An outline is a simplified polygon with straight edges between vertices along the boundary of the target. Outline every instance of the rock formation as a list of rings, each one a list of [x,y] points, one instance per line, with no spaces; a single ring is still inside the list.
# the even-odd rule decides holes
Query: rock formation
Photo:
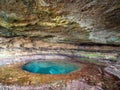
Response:
[[[106,65],[105,71],[115,76],[120,79],[120,0],[65,0],[0,0],[0,58],[1,60],[5,58],[12,58],[18,56],[24,55],[49,54],[63,54],[69,56],[79,57],[83,57],[96,60],[95,61],[95,63],[100,61]],[[0,64],[1,66],[2,64],[1,63],[5,63],[1,61]]]
[[[68,38],[70,37],[66,37],[59,32],[57,32],[55,36],[53,34],[53,37],[49,37],[51,42],[52,41],[55,42],[59,42],[59,38],[64,39],[62,42],[67,42],[65,41],[64,40],[68,40],[68,42],[80,41],[78,42],[80,43],[84,42],[87,43],[91,43],[112,44],[119,45],[120,43],[120,34],[119,36],[120,30],[120,22],[119,24],[120,18],[119,19],[120,13],[120,1],[118,0],[114,0],[114,2],[111,0],[100,0],[102,1],[96,0],[48,0],[10,0],[12,1],[6,0],[1,0],[0,11],[0,25],[5,28],[10,29],[12,28],[13,29],[8,31],[12,32],[16,31],[16,27],[22,27],[32,25],[39,25],[43,26],[46,25],[54,27],[57,26],[63,26],[70,27],[61,32],[66,34],[64,31],[69,32],[66,30],[68,30],[72,33],[67,33],[71,36],[69,40]],[[79,29],[77,26],[78,31],[74,30],[75,26],[71,26],[74,25],[71,23],[75,23],[79,25]],[[49,33],[48,31],[48,34],[52,34],[54,33]],[[54,37],[56,41],[53,41]],[[41,30],[40,28],[37,29]],[[19,33],[18,31],[17,34]],[[73,35],[73,39],[72,37]]]

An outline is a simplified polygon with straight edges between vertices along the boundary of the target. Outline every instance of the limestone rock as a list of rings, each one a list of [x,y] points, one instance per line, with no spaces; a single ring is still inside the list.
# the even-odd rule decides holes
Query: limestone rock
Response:
[[[106,68],[105,67],[105,71],[106,71],[111,74],[119,78],[120,80],[120,65],[115,65],[117,66],[110,66]]]
[[[66,25],[65,23],[57,22],[57,20],[55,21],[53,20],[57,17],[62,17],[63,19],[63,21],[61,22],[66,22],[66,19],[70,23],[74,22],[79,24],[79,28],[80,27],[84,28],[84,32],[88,32],[85,34],[81,32],[81,34],[76,32],[75,30],[71,28],[72,32],[70,35],[71,40],[66,38],[66,36],[64,35],[60,36],[60,38],[63,37],[66,41],[70,43],[72,42],[74,43],[79,41],[79,43],[92,43],[111,44],[120,45],[120,34],[119,36],[120,30],[120,5],[120,1],[118,0],[108,0],[100,0],[102,1],[96,0],[50,0],[22,0],[18,1],[14,0],[8,1],[10,0],[2,0],[0,4],[0,26],[2,26],[9,29],[13,27],[25,27],[31,25],[37,25],[35,24],[42,26],[48,25],[48,27],[53,25],[53,27]],[[55,37],[56,41],[61,43],[61,39]],[[51,38],[46,41],[52,41],[52,39]],[[59,33],[57,33],[56,34],[59,38]],[[83,36],[87,36],[87,39]],[[75,34],[77,35],[72,35],[72,33]],[[65,41],[62,40],[63,44]],[[70,24],[69,26],[66,27],[70,27]],[[69,33],[68,31],[65,32]],[[54,33],[53,31],[52,34]],[[73,36],[74,38],[71,37]]]

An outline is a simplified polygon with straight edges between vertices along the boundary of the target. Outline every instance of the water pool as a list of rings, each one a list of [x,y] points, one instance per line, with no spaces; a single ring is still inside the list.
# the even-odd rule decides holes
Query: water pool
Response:
[[[80,66],[79,66],[75,64],[65,62],[61,62],[49,61],[34,61],[27,63],[22,66],[22,69],[29,72],[33,73],[44,74],[67,74],[79,69],[80,69]]]

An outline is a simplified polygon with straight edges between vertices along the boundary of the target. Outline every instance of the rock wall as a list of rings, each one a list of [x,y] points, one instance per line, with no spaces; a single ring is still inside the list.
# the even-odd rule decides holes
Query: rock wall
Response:
[[[71,12],[66,16],[70,19],[71,19],[76,22],[80,24],[81,27],[84,27],[90,30],[90,35],[89,39],[92,39],[93,42],[104,43],[113,43],[111,42],[118,44],[120,44],[119,38],[120,31],[119,26],[120,28],[120,17],[119,19],[120,13],[119,14],[120,10],[120,1],[118,0],[113,0],[115,1],[109,0],[75,0],[70,3],[68,3],[66,4],[64,9],[63,10]]]
[[[79,40],[84,41],[88,43],[91,42],[95,43],[108,44],[112,44],[119,45],[120,43],[120,17],[120,1],[118,0],[74,0],[1,0],[0,3],[0,26],[10,29],[12,27],[24,27],[30,25],[39,25],[39,22],[44,21],[50,22],[56,17],[60,17],[63,19],[68,20],[71,22],[75,22],[79,24],[79,26],[83,28],[85,30],[83,31],[88,31],[86,35],[88,36],[86,40],[85,38],[84,40],[84,36],[80,35],[80,33],[78,34],[74,41],[76,42]],[[59,42],[59,36],[58,37],[54,38]],[[72,36],[75,37],[75,35],[71,35],[70,33],[72,39]],[[51,26],[51,22],[46,24],[50,24]],[[57,34],[59,35],[59,33],[56,33],[57,36]],[[63,37],[65,36],[61,36],[60,38]],[[83,38],[79,38],[79,37],[83,37]],[[85,33],[80,32],[83,34]],[[57,21],[54,22],[57,23]]]

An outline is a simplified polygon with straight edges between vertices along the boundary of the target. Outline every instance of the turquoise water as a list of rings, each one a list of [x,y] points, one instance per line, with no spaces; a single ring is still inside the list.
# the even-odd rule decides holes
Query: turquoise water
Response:
[[[66,74],[79,69],[81,67],[74,64],[64,62],[60,62],[46,61],[33,61],[35,62],[30,62],[22,66],[22,69],[29,72],[33,73],[46,74]]]

